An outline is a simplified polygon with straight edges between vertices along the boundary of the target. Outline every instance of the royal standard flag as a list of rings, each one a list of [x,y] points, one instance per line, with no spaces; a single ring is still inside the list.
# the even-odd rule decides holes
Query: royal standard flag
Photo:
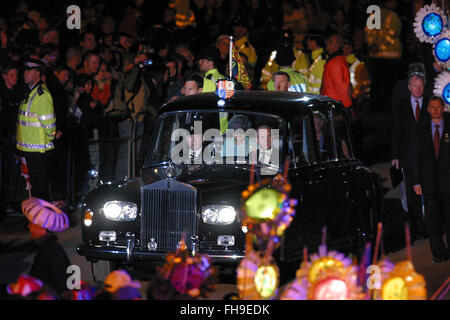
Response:
[[[242,84],[246,90],[250,90],[252,86],[247,72],[244,63],[243,59],[239,54],[233,42],[232,49],[232,77]]]

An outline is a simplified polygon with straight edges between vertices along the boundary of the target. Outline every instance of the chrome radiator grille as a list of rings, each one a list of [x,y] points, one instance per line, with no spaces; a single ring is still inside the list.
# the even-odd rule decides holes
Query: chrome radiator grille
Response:
[[[196,211],[196,189],[191,186],[172,179],[165,179],[141,188],[141,202],[142,206],[141,219],[141,243],[142,247],[148,250],[149,241],[157,244],[156,251],[175,251],[184,234],[188,248],[192,247],[191,240],[191,236],[195,236],[197,232]]]

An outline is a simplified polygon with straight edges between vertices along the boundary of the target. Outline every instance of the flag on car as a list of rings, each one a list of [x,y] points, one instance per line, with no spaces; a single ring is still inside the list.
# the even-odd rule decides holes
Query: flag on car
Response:
[[[242,84],[246,90],[250,90],[252,86],[247,72],[245,67],[243,58],[241,57],[236,48],[234,44],[234,42],[230,41],[230,46],[232,46],[232,77]]]

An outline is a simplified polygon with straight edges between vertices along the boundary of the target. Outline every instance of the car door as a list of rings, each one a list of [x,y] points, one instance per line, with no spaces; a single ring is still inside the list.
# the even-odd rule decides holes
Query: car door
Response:
[[[353,153],[348,118],[344,109],[337,107],[330,103],[330,122],[333,135],[335,150],[335,157],[332,168],[330,166],[331,184],[331,201],[333,209],[328,218],[328,234],[330,246],[336,249],[340,249],[348,246],[351,244],[356,231],[355,229],[357,224],[358,218],[354,209],[354,195],[358,192],[357,188],[358,184],[353,173]]]
[[[317,151],[315,140],[313,116],[311,111],[308,107],[303,113],[292,118],[289,123],[288,134],[288,145],[289,153],[293,159],[290,170],[289,180],[292,185],[291,197],[299,199],[299,204],[296,209],[296,214],[284,237],[281,254],[282,259],[286,261],[291,261],[300,259],[304,247],[306,246],[310,250],[316,250],[321,241],[322,229],[326,222],[326,213],[331,209],[330,204],[329,182],[330,184],[329,170],[318,162]]]

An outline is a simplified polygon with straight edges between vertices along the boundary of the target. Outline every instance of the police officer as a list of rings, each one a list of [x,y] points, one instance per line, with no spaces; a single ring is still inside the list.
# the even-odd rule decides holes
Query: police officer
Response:
[[[215,47],[206,47],[201,53],[199,57],[198,64],[199,69],[204,75],[203,92],[214,92],[216,89],[216,82],[220,79],[226,78],[219,72],[217,68],[217,64],[220,58],[220,54],[219,50]]]
[[[307,81],[305,77],[298,72],[294,71],[291,66],[295,59],[295,57],[291,47],[287,45],[283,45],[278,51],[276,56],[275,61],[280,67],[280,71],[286,72],[290,78],[290,84],[289,91],[296,92],[307,92],[308,88],[307,85]],[[267,88],[270,92],[275,90],[273,79],[268,82]]]
[[[285,29],[287,30],[282,30],[280,38],[277,45],[275,45],[275,48],[288,47],[292,48],[293,55],[295,60],[292,64],[295,71],[301,73],[306,79],[309,65],[309,59],[304,51],[295,49],[293,45],[294,35],[290,29]],[[261,89],[267,89],[268,82],[272,79],[274,73],[281,69],[280,68],[276,61],[278,61],[277,56],[279,56],[279,50],[273,50],[270,55],[269,58],[264,67],[261,71],[260,86]]]
[[[322,82],[322,79],[324,68],[326,61],[326,54],[324,49],[323,32],[320,30],[311,29],[306,36],[306,44],[309,51],[311,51],[311,60],[312,62],[308,69],[308,88],[310,93],[319,94]]]
[[[354,54],[353,49],[354,44],[352,39],[346,38],[344,41],[343,52],[349,65],[350,79],[353,89],[352,94],[354,99],[360,100],[363,98],[370,98],[370,79],[369,74],[367,70],[365,62],[359,60],[357,56]]]
[[[26,159],[31,183],[31,195],[35,197],[50,201],[49,182],[47,171],[51,157],[51,152],[54,148],[53,142],[56,132],[56,120],[53,105],[53,101],[50,93],[45,84],[42,83],[41,76],[45,71],[45,66],[41,61],[33,59],[28,59],[25,63],[24,81],[29,89],[29,93],[24,101],[19,108],[16,137],[18,153]]]

